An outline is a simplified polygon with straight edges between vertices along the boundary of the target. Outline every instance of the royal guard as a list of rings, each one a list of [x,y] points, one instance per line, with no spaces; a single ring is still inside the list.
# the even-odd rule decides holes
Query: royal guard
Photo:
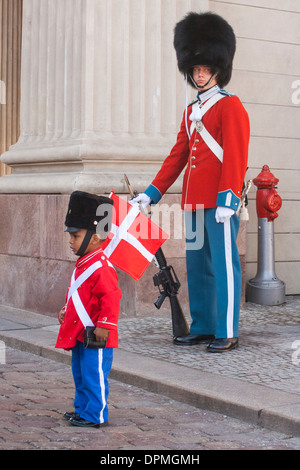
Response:
[[[185,109],[177,141],[155,178],[147,189],[133,199],[131,203],[140,203],[144,206],[157,203],[185,168],[182,191],[182,208],[185,213],[186,227],[195,227],[198,233],[201,226],[203,242],[186,240],[186,257],[190,312],[192,321],[189,334],[174,339],[175,344],[188,346],[207,342],[207,352],[224,352],[238,347],[238,330],[241,293],[241,270],[236,240],[239,227],[239,219],[237,213],[247,166],[250,129],[248,115],[239,98],[223,89],[230,81],[236,45],[235,37],[232,27],[220,16],[209,12],[201,14],[191,12],[176,25],[174,35],[174,45],[177,55],[178,67],[188,83],[197,91],[197,99]]]

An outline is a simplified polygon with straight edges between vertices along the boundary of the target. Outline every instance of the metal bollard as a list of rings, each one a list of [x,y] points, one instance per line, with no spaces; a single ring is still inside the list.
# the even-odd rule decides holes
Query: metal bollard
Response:
[[[261,172],[252,182],[257,186],[256,204],[256,208],[258,219],[258,263],[256,276],[247,282],[246,287],[246,301],[264,305],[279,305],[285,303],[285,283],[277,278],[275,271],[275,266],[274,255],[275,251],[274,244],[274,219],[278,217],[277,211],[282,207],[282,200],[275,189],[276,185],[279,181],[270,171],[268,166],[264,165]]]

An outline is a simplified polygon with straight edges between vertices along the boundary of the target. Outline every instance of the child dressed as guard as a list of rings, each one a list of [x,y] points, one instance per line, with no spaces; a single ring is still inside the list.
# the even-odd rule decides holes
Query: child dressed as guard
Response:
[[[98,427],[108,422],[108,410],[107,401],[109,389],[108,384],[108,377],[111,369],[113,358],[113,348],[118,347],[118,332],[117,327],[121,295],[116,271],[104,254],[101,246],[110,229],[112,208],[113,201],[107,197],[95,195],[80,191],[76,191],[71,194],[65,222],[66,230],[70,236],[70,246],[75,255],[79,257],[76,263],[67,295],[66,304],[59,313],[60,327],[56,347],[72,351],[72,370],[75,387],[74,412],[67,412],[63,415],[72,425],[84,427]],[[84,335],[90,326],[94,336],[93,347],[86,347],[84,341]]]

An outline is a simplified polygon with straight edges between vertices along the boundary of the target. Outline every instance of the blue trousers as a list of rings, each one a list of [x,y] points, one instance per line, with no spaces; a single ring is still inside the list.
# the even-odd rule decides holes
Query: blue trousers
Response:
[[[215,218],[215,209],[206,209],[185,213],[186,226],[193,227],[194,232],[202,233],[202,243],[199,245],[199,237],[195,250],[190,240],[186,240],[186,254],[188,287],[191,316],[192,320],[190,334],[203,334],[216,335],[216,338],[229,338],[238,336],[238,330],[241,294],[241,270],[239,256],[236,242],[239,226],[239,217],[235,214],[224,223],[216,223]]]
[[[82,342],[78,341],[72,351],[72,370],[75,387],[75,393],[74,404],[75,412],[85,419],[95,423],[102,423],[108,421],[108,410],[107,401],[109,392],[108,377],[111,369],[113,358],[113,348],[95,349],[85,348]]]

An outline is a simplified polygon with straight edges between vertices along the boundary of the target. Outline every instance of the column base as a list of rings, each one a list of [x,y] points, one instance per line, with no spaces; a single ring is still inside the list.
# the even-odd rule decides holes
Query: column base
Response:
[[[83,171],[74,172],[58,173],[54,172],[50,173],[14,173],[0,177],[0,193],[5,194],[71,194],[74,190],[79,190],[97,194],[108,194],[113,190],[117,193],[128,194],[128,190],[124,178],[124,174],[126,173],[133,188],[139,192],[144,191],[155,176],[154,174],[146,171],[137,173],[127,172],[128,168],[124,167],[120,172],[120,170],[112,172],[100,171],[87,172]],[[176,186],[172,190],[176,192]]]
[[[163,158],[168,152],[171,146],[169,139],[160,138],[154,141],[145,135],[137,136],[134,145],[127,135],[119,138],[112,136],[105,138],[97,138],[94,133],[87,137],[79,137],[71,141],[69,139],[32,141],[20,138],[18,142],[1,156],[1,161],[12,169],[12,173],[0,179],[0,193],[45,194],[69,194],[75,190],[83,190],[98,193],[109,193],[112,189],[119,193],[129,193],[124,178],[124,173],[128,175],[133,188],[139,192],[144,191],[154,178],[161,166]],[[179,193],[181,191],[182,177],[172,187],[171,192]]]

